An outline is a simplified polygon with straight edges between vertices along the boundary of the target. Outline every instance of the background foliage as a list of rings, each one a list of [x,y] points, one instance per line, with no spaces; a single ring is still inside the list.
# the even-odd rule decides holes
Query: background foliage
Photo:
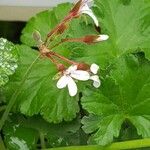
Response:
[[[1,105],[2,109],[14,97],[15,103],[11,110],[13,115],[9,116],[2,131],[4,137],[4,141],[8,148],[18,150],[21,146],[25,149],[31,149],[72,145],[93,144],[106,145],[114,141],[122,141],[128,139],[134,139],[150,137],[150,72],[150,17],[150,0],[95,0],[95,4],[93,10],[98,18],[101,26],[101,32],[110,35],[109,40],[104,42],[93,45],[89,45],[78,43],[65,43],[55,49],[57,52],[77,61],[82,61],[88,63],[96,63],[101,66],[100,76],[102,81],[102,86],[96,90],[91,86],[91,82],[80,85],[80,89],[78,95],[72,98],[69,96],[65,89],[60,91],[56,86],[56,81],[51,80],[57,72],[49,60],[45,58],[39,58],[34,62],[38,55],[36,44],[32,37],[33,30],[37,30],[41,33],[43,41],[48,32],[63,19],[73,5],[68,3],[59,5],[52,9],[40,13],[29,20],[22,32],[21,39],[22,44],[15,46],[15,54],[19,54],[18,68],[13,76],[11,76],[9,82],[1,89],[3,98]],[[79,37],[88,34],[99,34],[94,28],[93,23],[90,18],[84,16],[74,20],[70,23],[70,29],[65,32],[63,37]],[[57,37],[57,41],[62,37]],[[0,46],[4,42],[0,41]]]

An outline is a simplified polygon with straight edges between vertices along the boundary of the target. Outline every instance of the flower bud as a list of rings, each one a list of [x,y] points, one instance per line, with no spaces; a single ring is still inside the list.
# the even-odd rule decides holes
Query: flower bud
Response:
[[[85,36],[83,39],[83,43],[84,42],[88,44],[96,43],[102,41],[106,40],[110,37],[107,35],[87,35],[89,36]]]
[[[42,44],[44,42],[42,42],[40,33],[36,30],[35,30],[32,35],[34,40],[36,41],[38,45]]]
[[[58,64],[57,67],[59,72],[63,72],[65,70],[65,66],[62,64]]]
[[[90,66],[88,64],[84,63],[79,63],[77,66],[77,70],[84,70],[85,71],[90,70]]]

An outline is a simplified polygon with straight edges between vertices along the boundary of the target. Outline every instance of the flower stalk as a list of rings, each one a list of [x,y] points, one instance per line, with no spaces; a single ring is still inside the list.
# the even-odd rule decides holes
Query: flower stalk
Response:
[[[92,1],[90,0],[79,0],[64,19],[53,29],[48,33],[45,42],[42,42],[41,37],[39,32],[35,32],[33,35],[34,39],[37,41],[39,49],[41,56],[44,56],[49,58],[53,64],[57,67],[59,76],[57,84],[57,88],[61,89],[67,87],[69,92],[70,96],[74,96],[76,95],[78,90],[77,87],[76,82],[77,80],[81,81],[85,81],[92,80],[93,82],[93,87],[98,88],[101,84],[99,77],[97,74],[99,69],[99,66],[93,63],[91,66],[87,64],[85,63],[87,62],[76,62],[65,57],[55,52],[54,53],[54,48],[65,42],[80,42],[88,44],[91,44],[103,41],[109,39],[108,35],[86,35],[85,37],[73,38],[67,38],[63,39],[50,48],[48,48],[48,43],[54,41],[53,36],[55,36],[65,33],[63,32],[69,28],[68,24],[73,18],[77,18],[81,16],[82,14],[86,14],[92,18],[94,22],[96,27],[100,27],[97,19],[93,12],[90,8],[88,3]],[[65,65],[69,65],[69,67],[67,66]],[[64,62],[64,64],[61,63]]]

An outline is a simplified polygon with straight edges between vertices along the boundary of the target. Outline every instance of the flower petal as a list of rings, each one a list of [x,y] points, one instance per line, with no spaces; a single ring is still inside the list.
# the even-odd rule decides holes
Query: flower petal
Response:
[[[93,84],[94,87],[96,88],[100,87],[101,83],[101,82],[98,76],[96,75],[92,76],[89,78],[94,81]]]
[[[83,81],[86,81],[90,79],[90,74],[86,71],[81,70],[77,70],[73,72],[72,72],[70,76],[75,79]]]
[[[67,86],[68,82],[68,76],[64,75],[58,80],[57,84],[57,88],[61,89]]]
[[[77,65],[72,65],[66,70],[66,74],[67,72],[68,74],[72,72],[73,71],[77,70]]]
[[[69,76],[68,79],[68,85],[69,95],[71,96],[75,96],[77,93],[77,86],[74,80]]]
[[[97,42],[106,40],[110,37],[107,35],[101,34],[103,35],[99,35],[99,36],[96,40]]]
[[[96,64],[92,64],[90,68],[90,69],[93,74],[97,74],[98,70],[99,70],[99,66]]]
[[[93,20],[96,26],[98,27],[99,25],[98,20],[91,9],[89,8],[87,4],[85,4],[80,11],[80,14],[86,14],[90,16]]]

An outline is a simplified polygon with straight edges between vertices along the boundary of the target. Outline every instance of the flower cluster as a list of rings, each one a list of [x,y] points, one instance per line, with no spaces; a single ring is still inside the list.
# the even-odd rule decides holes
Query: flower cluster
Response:
[[[89,71],[79,70],[78,71],[78,67],[77,65],[73,65],[68,68],[69,69],[64,70],[61,77],[58,81],[57,83],[57,87],[60,89],[65,88],[67,85],[69,92],[70,96],[75,96],[77,93],[77,86],[74,80],[74,79],[76,80],[85,81],[89,80],[93,80],[93,86],[97,88],[100,86],[100,81],[98,75],[96,75],[98,71],[99,67],[98,65],[94,64],[92,64]]]
[[[97,28],[99,25],[98,20],[89,6],[91,0],[79,0],[70,11],[66,17],[52,30],[47,34],[47,38],[43,43],[40,36],[41,35],[37,32],[36,31],[33,35],[34,39],[38,42],[40,52],[42,56],[45,56],[49,58],[56,66],[58,70],[59,77],[57,83],[57,87],[58,89],[62,89],[66,87],[68,88],[69,94],[70,96],[74,96],[76,95],[78,90],[76,82],[79,80],[80,81],[86,81],[90,80],[93,81],[93,86],[96,88],[100,87],[101,83],[98,75],[97,74],[99,69],[98,65],[93,63],[91,66],[85,63],[77,62],[71,60],[53,51],[54,48],[64,42],[82,42],[87,44],[91,44],[103,41],[108,39],[109,37],[110,36],[104,34],[100,35],[86,35],[85,37],[77,38],[69,38],[61,39],[61,42],[60,42],[53,46],[49,48],[49,44],[53,39],[52,37],[59,34],[63,34],[63,33],[66,29],[67,31],[68,25],[67,25],[72,19],[80,17],[82,14],[86,14],[92,18]],[[58,61],[58,59],[65,62],[65,65],[67,62],[70,66],[68,68],[63,64]]]

